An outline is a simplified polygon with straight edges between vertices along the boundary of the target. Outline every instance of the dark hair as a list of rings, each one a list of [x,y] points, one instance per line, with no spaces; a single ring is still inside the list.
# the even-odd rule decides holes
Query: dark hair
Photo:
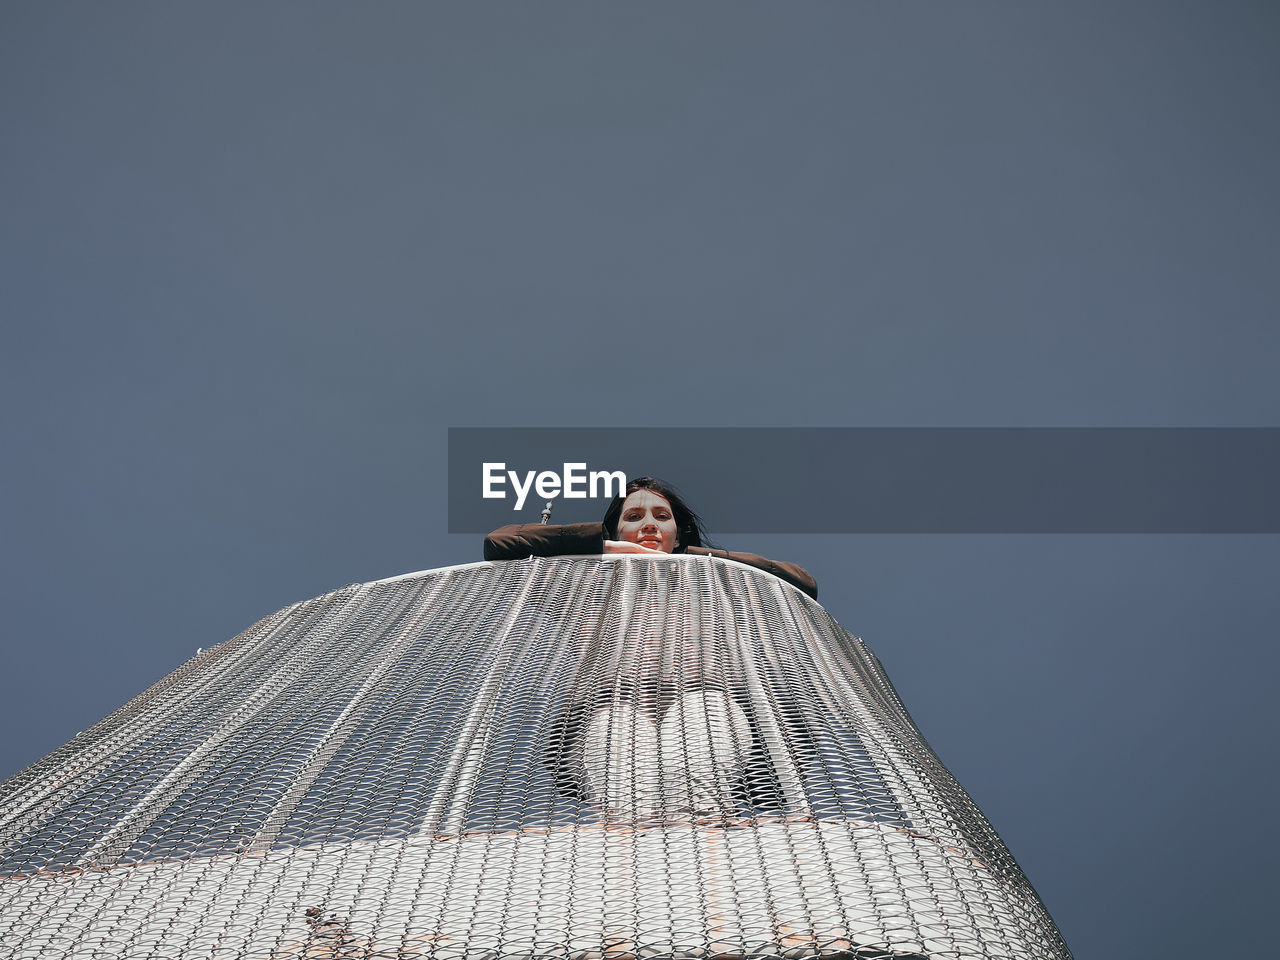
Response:
[[[626,497],[638,490],[648,490],[666,499],[671,506],[677,528],[678,544],[674,552],[683,552],[688,546],[700,547],[709,545],[703,521],[684,501],[669,484],[652,477],[640,477],[629,482],[622,496],[615,496],[604,516],[603,522],[606,539],[617,539],[618,524]]]

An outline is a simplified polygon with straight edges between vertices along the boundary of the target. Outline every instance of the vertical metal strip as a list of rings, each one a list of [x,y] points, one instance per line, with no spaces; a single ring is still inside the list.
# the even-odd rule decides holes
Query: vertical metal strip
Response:
[[[414,619],[402,628],[382,659],[330,724],[304,759],[299,770],[284,793],[277,801],[247,848],[248,852],[263,852],[273,845],[290,817],[327,765],[352,735],[372,692],[412,646],[418,635],[418,620]],[[416,600],[420,585],[416,585],[414,592],[398,600],[391,616],[397,619],[402,611]],[[445,581],[440,580],[433,583],[427,597],[420,602],[427,608],[438,595]]]
[[[734,634],[732,640],[736,647],[743,667],[745,683],[765,742],[765,748],[779,782],[788,816],[810,816],[811,809],[804,791],[799,767],[787,744],[787,739],[775,713],[754,661],[755,656],[749,638],[744,636],[739,619],[736,615],[733,620]],[[747,594],[746,613],[751,629],[760,636],[762,627],[758,619],[760,600],[755,579],[749,576],[745,578]],[[736,607],[723,581],[718,577],[717,581],[731,610]]]
[[[519,593],[509,604],[503,621],[497,630],[499,653],[488,670],[459,734],[458,740],[441,775],[439,784],[419,822],[418,831],[430,834],[453,834],[461,832],[471,794],[479,774],[480,762],[489,738],[489,720],[510,656],[508,638],[539,578],[536,560],[532,570],[523,577]]]

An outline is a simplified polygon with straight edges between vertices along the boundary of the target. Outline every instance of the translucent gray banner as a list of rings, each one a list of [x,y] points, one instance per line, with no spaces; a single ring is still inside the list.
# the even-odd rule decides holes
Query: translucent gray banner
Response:
[[[484,533],[507,523],[536,522],[548,499],[555,503],[551,523],[600,520],[608,503],[606,474],[660,477],[672,483],[717,533],[1280,533],[1280,428],[449,428],[449,533]]]

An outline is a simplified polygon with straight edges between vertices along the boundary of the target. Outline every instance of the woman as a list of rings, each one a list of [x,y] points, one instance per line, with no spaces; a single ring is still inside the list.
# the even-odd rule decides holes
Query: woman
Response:
[[[725,818],[735,815],[735,795],[755,744],[751,724],[743,709],[728,692],[707,685],[694,678],[667,689],[663,683],[583,705],[570,762],[572,785],[603,809],[609,819]],[[758,555],[707,548],[701,520],[669,485],[647,476],[628,483],[624,496],[614,498],[601,523],[558,525],[525,524],[503,527],[485,538],[485,560],[514,560],[528,557],[585,554],[690,554],[730,559],[765,570],[816,598],[815,578],[798,565],[772,561]]]
[[[527,524],[504,526],[485,538],[484,555],[485,560],[513,560],[536,556],[552,556],[631,553],[647,554],[668,553],[710,556],[737,561],[767,571],[817,599],[817,582],[805,569],[795,564],[773,561],[755,554],[724,551],[704,546],[705,535],[701,520],[670,486],[654,478],[644,477],[628,482],[624,497],[614,497],[602,522],[559,525]]]

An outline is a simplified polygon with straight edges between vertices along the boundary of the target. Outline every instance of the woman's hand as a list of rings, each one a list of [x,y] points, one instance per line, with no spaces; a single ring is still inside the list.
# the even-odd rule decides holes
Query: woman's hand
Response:
[[[609,540],[605,539],[603,546],[603,554],[653,554],[662,555],[663,551],[649,548],[633,542],[627,541]]]

